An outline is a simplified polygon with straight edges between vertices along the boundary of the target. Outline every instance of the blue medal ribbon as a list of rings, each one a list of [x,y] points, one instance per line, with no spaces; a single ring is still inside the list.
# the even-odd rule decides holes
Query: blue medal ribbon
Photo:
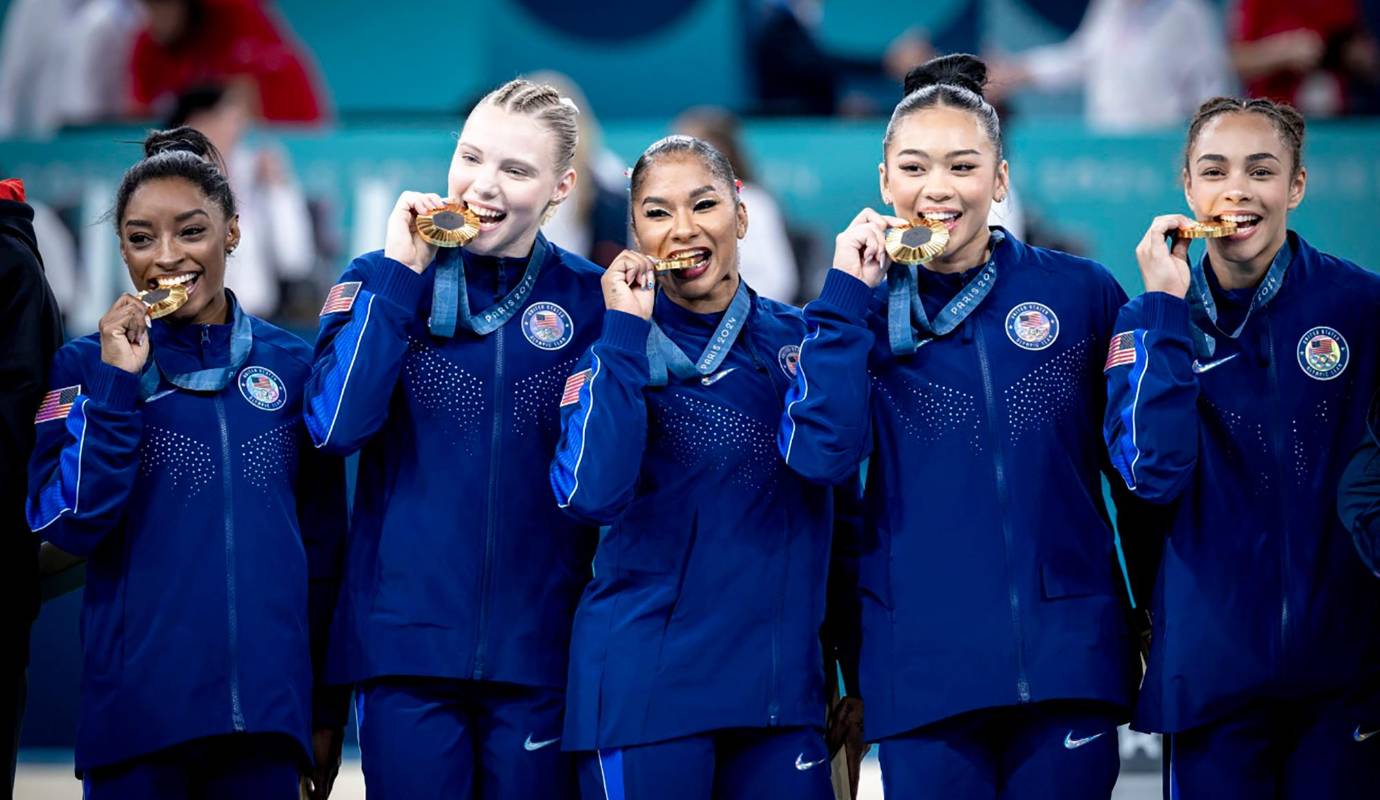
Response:
[[[647,355],[649,363],[650,385],[663,386],[668,383],[668,371],[679,381],[709,375],[716,371],[727,356],[743,328],[751,308],[751,298],[746,285],[740,278],[735,294],[699,359],[694,362],[652,321],[647,343]]]
[[[196,392],[219,392],[227,386],[231,377],[247,360],[253,345],[251,318],[242,311],[232,293],[226,290],[227,300],[230,306],[232,322],[229,363],[224,366],[207,368],[185,373],[171,373],[159,367],[156,349],[152,352],[140,377],[140,399],[147,400],[156,394],[163,380],[178,388]],[[161,320],[153,320],[153,325],[165,325]]]
[[[454,248],[459,251],[451,255],[446,251],[439,252],[433,268],[435,272],[432,307],[428,327],[433,336],[452,338],[458,325],[478,335],[485,335],[501,327],[521,309],[530,296],[550,245],[539,230],[522,277],[513,289],[491,306],[473,315],[470,310],[465,277],[465,252],[463,248]]]
[[[1005,240],[1005,233],[1001,229],[991,230],[991,254],[979,274],[948,302],[932,323],[919,296],[917,266],[893,263],[888,271],[888,331],[891,350],[896,355],[912,354],[926,341],[947,335],[957,328],[980,304],[993,289],[997,275],[995,250]],[[917,341],[916,327],[923,335],[923,340]]]
[[[1230,333],[1222,331],[1218,326],[1218,311],[1207,280],[1205,271],[1208,257],[1206,250],[1190,268],[1190,286],[1187,298],[1190,306],[1190,316],[1193,323],[1190,327],[1197,357],[1201,359],[1213,358],[1218,337],[1234,340],[1240,336],[1253,312],[1269,303],[1280,290],[1288,267],[1292,259],[1292,249],[1287,239],[1272,260],[1271,265],[1255,292],[1245,315],[1237,327]]]

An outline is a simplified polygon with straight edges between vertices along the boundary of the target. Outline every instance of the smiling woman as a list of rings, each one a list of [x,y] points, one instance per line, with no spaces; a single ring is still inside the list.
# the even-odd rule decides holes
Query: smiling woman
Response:
[[[345,525],[344,464],[313,449],[301,421],[311,353],[306,343],[246,313],[223,285],[227,257],[240,239],[234,202],[212,145],[195,130],[183,128],[149,135],[144,157],[125,174],[113,215],[131,281],[145,299],[124,293],[100,322],[98,334],[73,341],[56,354],[51,389],[39,412],[27,510],[30,526],[60,549],[88,558],[82,616],[84,661],[76,764],[87,798],[245,796],[279,799],[328,796],[339,759],[348,695],[322,680]],[[182,304],[151,322],[152,312],[180,296]]]
[[[575,794],[573,769],[559,744],[571,617],[587,576],[597,528],[565,518],[531,468],[547,462],[556,444],[558,405],[574,358],[599,335],[601,269],[547,241],[539,226],[575,187],[576,108],[549,86],[516,79],[489,92],[464,121],[447,176],[447,197],[406,191],[388,220],[384,250],[357,257],[323,303],[307,424],[319,448],[343,454],[361,450],[356,510],[337,630],[343,635],[332,665],[339,680],[359,684],[360,750],[370,798],[468,796],[567,798]],[[461,203],[474,215],[476,234],[461,246],[439,248],[427,238],[437,210]]]
[[[631,177],[632,229],[638,247],[616,257],[602,279],[606,308],[602,334],[577,363],[562,399],[562,436],[549,473],[557,501],[574,519],[612,526],[598,544],[593,580],[579,603],[571,646],[570,694],[563,746],[578,753],[581,789],[586,800],[615,796],[700,800],[730,798],[822,800],[831,796],[825,743],[820,731],[825,704],[820,634],[832,520],[831,492],[786,469],[774,447],[804,325],[798,309],[757,295],[739,278],[738,242],[747,232],[748,216],[732,168],[719,152],[699,139],[675,135],[652,144],[638,159]],[[666,260],[686,262],[658,273]]]
[[[876,532],[839,548],[858,555],[833,567],[848,572],[861,613],[861,649],[849,701],[866,710],[866,738],[879,741],[883,783],[888,796],[1046,798],[1054,785],[1062,798],[1107,800],[1119,768],[1115,728],[1128,717],[1135,684],[1132,639],[1101,483],[1105,457],[1097,425],[1105,402],[1100,366],[1124,294],[1105,266],[1063,253],[1029,246],[987,221],[990,206],[1009,191],[998,114],[983,96],[987,68],[975,57],[955,54],[912,69],[883,139],[878,187],[891,215],[864,208],[837,238],[833,266],[819,298],[804,309],[809,332],[802,344],[779,447],[789,466],[817,480],[846,480],[870,456],[865,506]],[[919,266],[892,262],[885,244],[888,230],[915,224],[943,225],[949,236],[942,252]],[[1125,492],[1118,492],[1119,520],[1130,519]]]
[[[1107,369],[1109,403],[1104,428],[1113,461],[1129,489],[1172,510],[1166,524],[1169,547],[1156,584],[1152,654],[1137,708],[1137,727],[1174,735],[1169,774],[1185,795],[1227,798],[1362,797],[1373,793],[1380,776],[1380,755],[1368,737],[1380,724],[1380,588],[1361,567],[1336,509],[1339,480],[1351,451],[1366,431],[1367,406],[1380,384],[1374,347],[1380,336],[1380,278],[1353,263],[1319,251],[1288,226],[1288,216],[1304,199],[1307,175],[1302,159],[1304,121],[1293,108],[1262,99],[1215,98],[1202,105],[1190,126],[1183,175],[1186,204],[1195,218],[1232,223],[1233,233],[1208,240],[1201,256],[1189,261],[1190,240],[1179,232],[1195,220],[1179,213],[1154,218],[1135,252],[1147,290],[1121,310]],[[1240,577],[1242,564],[1250,564],[1250,580]],[[1262,762],[1261,751],[1280,755]]]

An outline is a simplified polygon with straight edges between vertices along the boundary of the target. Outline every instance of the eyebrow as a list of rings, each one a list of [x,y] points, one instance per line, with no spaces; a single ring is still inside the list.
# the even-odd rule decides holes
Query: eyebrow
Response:
[[[715,191],[715,187],[711,184],[706,184],[691,191],[689,195],[692,199],[706,193]],[[663,198],[654,196],[646,196],[642,202],[642,206],[650,203],[666,205],[669,202]]]
[[[1281,161],[1276,155],[1266,152],[1261,152],[1248,155],[1245,160],[1248,163],[1268,160]],[[1209,161],[1219,163],[1225,163],[1229,160],[1224,156],[1219,154],[1205,154],[1199,157],[1198,161]]]
[[[969,148],[951,151],[944,155],[946,159],[951,159],[963,156],[979,156],[982,154],[978,150]],[[897,153],[898,157],[908,155],[913,155],[923,157],[929,157],[925,151],[913,148],[908,148]]]
[[[204,209],[196,208],[177,214],[174,218],[174,222],[182,222],[195,216],[205,216],[209,217],[209,215]],[[154,227],[150,221],[139,219],[128,219],[124,222],[126,227]]]

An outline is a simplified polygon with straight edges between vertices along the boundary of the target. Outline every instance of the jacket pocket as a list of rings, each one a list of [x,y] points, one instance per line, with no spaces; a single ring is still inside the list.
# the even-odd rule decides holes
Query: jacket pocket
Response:
[[[1112,594],[1107,575],[1085,567],[1077,563],[1067,564],[1047,561],[1041,564],[1041,578],[1043,599],[1052,600],[1093,596],[1103,596]]]

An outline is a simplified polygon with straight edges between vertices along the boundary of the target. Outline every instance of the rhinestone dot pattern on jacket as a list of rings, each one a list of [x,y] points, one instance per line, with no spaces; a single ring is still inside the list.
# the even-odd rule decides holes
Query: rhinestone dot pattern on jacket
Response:
[[[1011,443],[1016,445],[1023,436],[1045,425],[1058,426],[1069,412],[1078,406],[1082,395],[1088,390],[1089,354],[1092,337],[1088,336],[1049,359],[1003,390],[1003,397],[1007,410],[1007,425]]]
[[[558,433],[559,419],[559,404],[566,380],[578,358],[571,357],[514,383],[513,400],[515,414],[512,419],[513,432],[522,437],[536,436],[540,439],[555,442]]]
[[[479,423],[484,407],[483,380],[447,359],[433,346],[415,337],[409,337],[409,344],[403,366],[403,379],[406,390],[413,404],[430,415],[439,418],[438,433],[447,436],[451,445],[460,447],[471,456],[477,452],[480,438]]]
[[[775,477],[780,461],[775,444],[775,430],[738,411],[671,390],[663,400],[652,403],[651,447],[668,454],[679,464],[701,475],[716,473],[733,485],[756,491],[762,489]]]
[[[152,425],[146,425],[144,438],[141,444],[139,473],[141,478],[152,478],[156,476],[170,483],[170,489],[186,498],[195,495],[215,478],[217,471],[211,447],[201,441],[169,429]]]
[[[244,479],[251,485],[266,492],[270,491],[275,485],[292,479],[296,473],[300,424],[295,420],[277,426],[241,444],[240,457]]]
[[[920,443],[933,444],[956,432],[961,432],[974,452],[981,452],[983,447],[977,398],[973,395],[955,388],[928,382],[916,382],[903,378],[896,381],[895,389],[873,374],[872,381],[875,401],[894,411],[898,422],[906,436]]]

